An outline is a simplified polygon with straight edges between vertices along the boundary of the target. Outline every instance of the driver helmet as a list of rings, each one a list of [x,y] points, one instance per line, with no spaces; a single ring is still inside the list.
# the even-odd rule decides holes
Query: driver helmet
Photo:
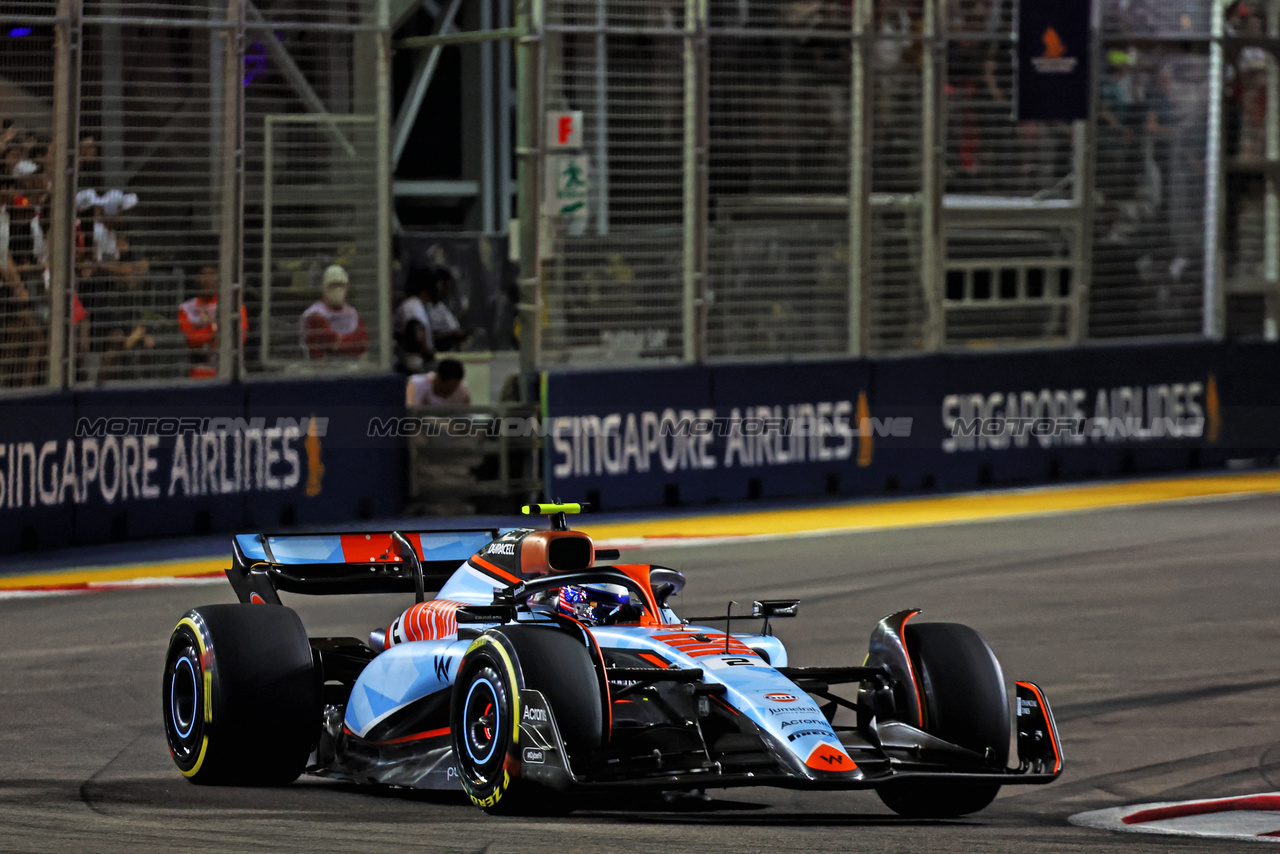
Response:
[[[559,613],[590,625],[619,621],[631,612],[629,590],[623,585],[601,583],[560,588],[556,606]]]

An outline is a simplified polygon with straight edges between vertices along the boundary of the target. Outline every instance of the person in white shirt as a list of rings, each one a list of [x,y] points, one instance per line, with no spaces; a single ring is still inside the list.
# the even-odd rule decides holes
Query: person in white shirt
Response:
[[[393,327],[397,364],[400,370],[409,374],[421,373],[436,356],[433,340],[431,322],[428,316],[424,296],[429,290],[434,274],[433,270],[420,268],[411,270],[405,285],[406,297],[397,307],[393,316]]]
[[[472,401],[470,392],[463,381],[465,373],[462,363],[452,359],[445,359],[440,362],[435,371],[411,376],[408,381],[406,389],[406,403],[408,407],[451,406],[470,406]]]
[[[454,278],[447,268],[438,268],[433,280],[426,293],[429,300],[426,309],[430,322],[433,346],[436,351],[447,351],[456,350],[468,336],[447,303],[454,284]]]
[[[326,269],[322,280],[323,297],[306,309],[301,318],[301,344],[311,360],[319,360],[328,357],[358,357],[367,353],[369,341],[368,331],[356,308],[346,302],[350,276],[342,266],[335,264]]]

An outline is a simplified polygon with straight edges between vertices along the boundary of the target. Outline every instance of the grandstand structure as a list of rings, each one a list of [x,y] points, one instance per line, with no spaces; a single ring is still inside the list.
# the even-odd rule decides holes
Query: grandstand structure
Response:
[[[1090,43],[1064,46],[1092,68],[1091,117],[1077,122],[1018,121],[1016,103],[1017,0],[173,0],[21,0],[0,9],[0,118],[5,119],[4,237],[13,259],[0,302],[0,394],[187,380],[190,351],[177,308],[197,295],[201,270],[212,265],[220,283],[212,369],[219,380],[386,371],[392,362],[391,313],[398,295],[392,236],[421,243],[436,264],[461,245],[494,273],[465,282],[455,310],[483,348],[520,347],[524,372],[557,367],[886,355],[1127,340],[1276,336],[1280,283],[1280,0],[1093,0]],[[336,262],[350,273],[349,299],[369,329],[371,346],[360,358],[311,360],[299,342],[298,317],[318,296],[323,270]]]

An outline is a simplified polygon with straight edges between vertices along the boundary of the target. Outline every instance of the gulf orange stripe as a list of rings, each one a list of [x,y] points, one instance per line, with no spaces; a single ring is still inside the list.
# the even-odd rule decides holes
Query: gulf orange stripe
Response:
[[[735,716],[739,716],[741,714],[724,700],[719,697],[712,695],[711,699],[717,702],[730,712]]]
[[[723,643],[708,643],[710,644],[672,645],[676,649],[687,654],[708,653],[719,651],[726,651],[744,654],[755,654],[750,648],[740,643],[731,643],[727,645]]]
[[[513,584],[517,584],[522,583],[520,579],[482,558],[477,555],[472,557],[471,560],[487,569]]]
[[[382,745],[386,745],[403,743],[446,735],[452,730],[448,727],[438,729],[424,732],[385,741],[370,741],[369,743]]]
[[[649,653],[639,653],[639,657],[651,663],[660,668],[666,669],[670,666],[664,660],[657,656]]]
[[[1034,684],[1018,682],[1017,685],[1024,686],[1034,693],[1041,705],[1041,709],[1044,714],[1047,724],[1048,722],[1049,714],[1046,710],[1045,702],[1042,694]],[[1056,738],[1054,736],[1052,726],[1049,730],[1050,741],[1055,755],[1055,763],[1054,774],[1061,770],[1061,758]]]
[[[696,640],[690,639],[685,641],[669,640],[663,642],[673,647],[682,648],[702,646],[723,646],[726,641],[724,635],[706,640]],[[727,642],[731,645],[735,645],[743,646],[742,641],[736,638],[730,638]]]
[[[918,677],[915,673],[905,642],[905,629],[907,621],[918,614],[918,611],[914,611],[903,620],[901,625],[903,650],[907,653],[906,657],[909,673],[916,691],[918,703],[919,715],[919,725],[922,729],[925,725],[924,717],[925,709],[923,695]]]

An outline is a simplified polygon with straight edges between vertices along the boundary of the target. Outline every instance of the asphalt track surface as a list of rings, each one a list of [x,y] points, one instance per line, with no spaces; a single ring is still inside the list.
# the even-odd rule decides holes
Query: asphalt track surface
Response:
[[[884,614],[910,605],[925,609],[921,619],[968,622],[984,634],[1003,662],[1007,679],[1028,678],[1042,684],[1055,708],[1068,764],[1062,779],[1048,787],[1008,787],[991,807],[971,818],[945,822],[896,819],[872,793],[809,793],[764,789],[712,791],[709,803],[603,802],[563,819],[492,819],[454,797],[352,787],[307,778],[285,789],[198,788],[180,777],[167,755],[160,717],[160,670],[168,633],[188,606],[234,600],[227,585],[155,588],[0,601],[0,851],[378,851],[507,852],[648,851],[1087,852],[1221,850],[1253,844],[1108,833],[1067,825],[1073,812],[1132,803],[1280,790],[1280,673],[1277,669],[1280,496],[1100,510],[1054,517],[693,547],[644,549],[638,558],[684,569],[690,584],[676,606],[685,613],[720,612],[728,598],[802,597],[801,618],[777,624],[796,665],[860,663],[871,626]],[[312,634],[359,634],[386,623],[402,604],[397,597],[293,598]]]

